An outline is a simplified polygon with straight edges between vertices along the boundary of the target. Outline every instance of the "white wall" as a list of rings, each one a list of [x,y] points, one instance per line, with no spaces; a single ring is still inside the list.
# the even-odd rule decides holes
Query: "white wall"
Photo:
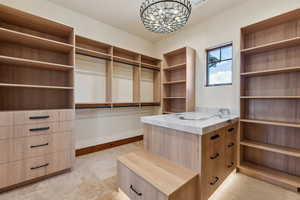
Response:
[[[248,0],[243,3],[221,13],[213,17],[204,20],[200,23],[191,27],[189,27],[166,39],[160,41],[156,43],[156,48],[157,56],[161,56],[163,53],[185,46],[189,46],[197,50],[196,75],[196,105],[199,107],[226,107],[239,110],[239,76],[240,58],[239,54],[240,40],[240,28],[245,26],[271,17],[300,7],[300,0]],[[205,49],[217,45],[229,42],[233,40],[234,48],[233,83],[233,86],[204,87],[206,80],[206,66],[205,59],[206,61]]]
[[[100,22],[81,14],[57,5],[46,0],[0,0],[0,3],[43,17],[74,27],[77,34],[127,49],[151,56],[153,52],[154,48],[153,44],[150,42],[121,30]],[[131,108],[129,109],[123,108],[121,109],[108,109],[86,110],[76,111],[76,123],[75,127],[76,143],[76,148],[81,148],[135,136],[142,134],[142,125],[140,122],[140,117],[144,115],[151,115],[157,112],[154,108],[145,108],[141,109],[137,108]],[[86,81],[86,76],[82,75],[76,76],[77,83],[75,84],[76,90],[76,100],[81,101],[88,101],[93,100],[101,102],[104,93],[100,93],[96,95],[91,93],[104,87],[96,87],[85,91],[85,88],[97,83],[103,83],[103,76],[99,75],[104,71],[97,71],[99,76],[95,76]],[[83,70],[88,70],[95,65],[95,63],[90,66],[84,66],[88,63],[82,60],[79,64]],[[125,84],[123,90],[121,83],[117,89],[126,91],[128,90],[128,84]],[[83,83],[84,81],[86,87],[79,87],[78,84]]]

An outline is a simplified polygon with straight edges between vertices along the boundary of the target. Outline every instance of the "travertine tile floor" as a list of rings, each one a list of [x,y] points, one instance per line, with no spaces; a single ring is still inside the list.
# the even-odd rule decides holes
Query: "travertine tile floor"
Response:
[[[83,156],[77,158],[75,166],[72,172],[61,175],[24,187],[8,192],[0,194],[0,200],[123,200],[117,191],[116,178],[116,158],[120,155],[137,150],[143,145],[140,143],[134,143]],[[210,200],[300,200],[300,194],[288,191],[276,186],[239,174],[234,174],[225,183]]]

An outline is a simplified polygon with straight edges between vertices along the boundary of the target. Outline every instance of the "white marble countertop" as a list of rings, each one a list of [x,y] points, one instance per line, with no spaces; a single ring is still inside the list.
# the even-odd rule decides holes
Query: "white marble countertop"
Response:
[[[184,132],[201,135],[218,129],[226,126],[238,120],[239,116],[234,114],[224,115],[219,115],[215,113],[197,112],[191,112],[189,113],[179,113],[175,114],[163,115],[150,116],[142,117],[141,120],[144,123],[157,126],[173,129]]]

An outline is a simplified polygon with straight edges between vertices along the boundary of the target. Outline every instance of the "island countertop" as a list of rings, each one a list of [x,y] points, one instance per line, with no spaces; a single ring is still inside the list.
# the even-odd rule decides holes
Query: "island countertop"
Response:
[[[223,115],[201,112],[190,112],[188,113],[180,113],[164,115],[148,116],[140,118],[143,123],[161,127],[173,129],[184,132],[201,135],[205,134],[224,127],[239,120],[239,116],[232,114],[227,115]]]

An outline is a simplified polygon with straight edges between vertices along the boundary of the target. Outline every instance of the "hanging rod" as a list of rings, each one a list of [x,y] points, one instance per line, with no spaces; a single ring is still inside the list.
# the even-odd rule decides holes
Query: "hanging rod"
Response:
[[[143,68],[151,70],[160,71],[160,69],[157,69],[144,66],[140,66]]]
[[[121,61],[115,60],[112,61],[115,62],[129,65],[137,67],[139,67],[139,65],[137,64],[132,64]]]
[[[109,61],[113,61],[112,60],[111,58],[106,58],[98,56],[88,55],[90,54],[78,53],[76,51],[76,54],[85,56],[94,58],[101,59]]]

